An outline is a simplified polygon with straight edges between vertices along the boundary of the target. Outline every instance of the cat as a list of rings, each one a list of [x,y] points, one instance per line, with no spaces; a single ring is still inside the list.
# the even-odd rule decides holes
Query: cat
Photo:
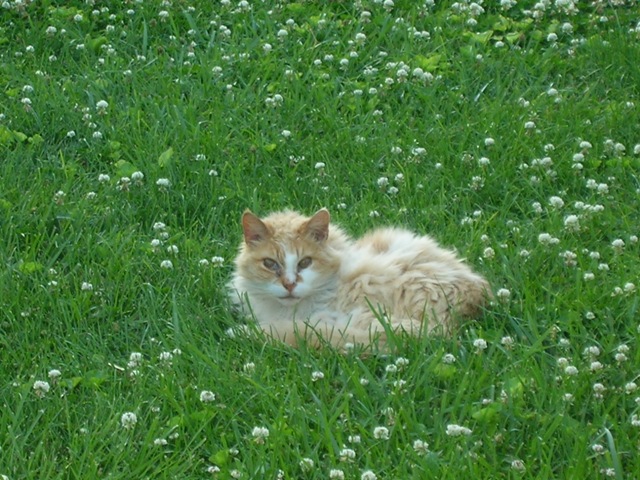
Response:
[[[432,332],[450,333],[459,317],[476,317],[491,295],[488,282],[458,258],[454,252],[443,248],[429,236],[420,236],[400,228],[376,228],[355,241],[330,220],[329,210],[321,209],[309,218],[291,210],[273,213],[262,219],[248,210],[244,212],[241,223],[244,237],[235,260],[235,270],[229,285],[231,300],[245,316],[254,318],[258,325],[268,336],[296,346],[301,338],[317,346],[328,343],[336,347],[348,348],[357,344],[366,346],[375,344],[384,349],[389,330],[416,335]]]

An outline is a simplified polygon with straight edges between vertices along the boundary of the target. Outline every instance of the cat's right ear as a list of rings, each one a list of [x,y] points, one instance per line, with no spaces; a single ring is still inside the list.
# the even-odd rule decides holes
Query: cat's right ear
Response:
[[[247,210],[243,213],[242,220],[242,224],[245,243],[250,246],[253,246],[266,239],[271,235],[269,229],[261,219],[249,210]]]

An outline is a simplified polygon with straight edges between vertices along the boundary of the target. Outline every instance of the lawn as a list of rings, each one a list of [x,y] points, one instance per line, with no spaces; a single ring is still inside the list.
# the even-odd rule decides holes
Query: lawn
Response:
[[[574,479],[635,478],[640,470],[640,313],[640,10],[637,0],[448,1],[372,0],[314,2],[157,0],[104,1],[5,0],[0,7],[0,478],[6,479]],[[429,234],[456,250],[490,281],[496,299],[479,320],[461,325],[451,338],[398,339],[395,351],[376,355],[290,347],[228,330],[242,321],[230,308],[226,288],[242,233],[238,220],[246,207],[261,215],[291,207],[307,214],[327,206],[334,220],[355,236],[380,225],[396,225]]]

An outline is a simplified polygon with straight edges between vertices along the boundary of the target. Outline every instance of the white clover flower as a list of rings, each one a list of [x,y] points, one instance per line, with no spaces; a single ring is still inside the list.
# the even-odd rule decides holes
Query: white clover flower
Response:
[[[532,130],[536,128],[536,124],[532,121],[527,121],[526,123],[525,121],[524,128],[527,130]]]
[[[449,424],[446,428],[446,434],[453,437],[462,436],[470,436],[473,431],[466,427],[455,424]]]
[[[374,472],[370,470],[365,470],[361,475],[360,479],[363,480],[377,480],[377,476]],[[393,4],[392,0],[385,0],[385,6],[388,2],[389,3]]]
[[[374,428],[373,433],[374,438],[378,439],[387,440],[389,439],[389,429],[383,426],[379,426]]]
[[[505,288],[500,288],[496,293],[497,298],[501,300],[502,301],[508,301],[510,298],[511,294],[510,290],[509,290]]]
[[[138,367],[142,363],[143,357],[141,353],[137,352],[132,352],[129,357],[129,361],[127,365],[130,368],[134,368]]]
[[[156,185],[160,187],[167,188],[171,186],[171,183],[169,179],[165,178],[160,178],[156,181]]]
[[[52,369],[48,372],[48,376],[51,381],[55,383],[61,376],[62,374],[60,370],[56,369]]]
[[[281,135],[285,138],[290,138],[292,134],[292,132],[286,129],[281,131]]]
[[[583,279],[586,281],[591,281],[595,279],[595,274],[594,274],[591,272],[585,272],[583,275]]]
[[[131,179],[134,181],[139,182],[144,178],[144,174],[142,172],[138,171],[131,173]]]
[[[314,167],[317,170],[321,170],[325,168],[326,166],[327,165],[323,162],[317,162]]]
[[[339,469],[331,469],[329,472],[329,479],[332,480],[344,480],[345,476],[344,471],[343,471]]]
[[[628,345],[624,344],[622,344],[618,346],[616,350],[621,353],[625,353],[623,354],[629,353],[630,349]]]
[[[577,262],[577,254],[574,252],[570,251],[566,251],[561,253],[560,255],[565,261],[565,265],[572,267],[572,266],[576,266]]]
[[[259,427],[257,426],[253,428],[252,433],[253,438],[255,443],[260,444],[264,444],[266,440],[269,436],[269,429],[265,427]]]
[[[361,439],[360,435],[349,435],[348,438],[349,443],[357,444],[361,443]]]
[[[82,282],[81,286],[81,290],[84,291],[93,291],[93,285],[90,283],[86,282]]]
[[[575,366],[569,365],[564,369],[564,373],[570,376],[574,376],[578,374],[579,372],[578,370]]]
[[[638,389],[638,385],[634,382],[627,382],[624,387],[625,393],[629,394],[633,393]]]
[[[108,108],[109,106],[108,102],[104,101],[106,100],[101,100],[96,103],[96,108],[99,110],[104,110]]]
[[[223,266],[224,262],[224,258],[219,256],[215,256],[211,258],[211,264],[215,267],[219,267]]]
[[[582,352],[583,355],[587,357],[592,357],[594,358],[600,356],[600,348],[595,345],[591,345],[590,347],[586,347]]]
[[[314,461],[310,458],[303,458],[299,463],[300,469],[304,472],[308,472],[312,470],[314,466]]]
[[[483,257],[487,259],[491,259],[495,257],[495,252],[493,248],[489,247],[488,247],[484,249],[483,253]]]
[[[165,352],[161,352],[158,358],[160,359],[158,360],[165,363],[169,363],[172,361],[173,357],[173,353],[168,351],[163,351]]]
[[[313,373],[312,371],[311,378],[312,382],[316,382],[325,378],[324,373],[321,371],[314,371]]]
[[[572,231],[579,231],[580,229],[579,218],[577,215],[568,215],[564,220],[564,225],[567,230]]]
[[[339,451],[339,458],[341,462],[352,462],[354,461],[356,456],[356,452],[352,449],[348,448],[344,448]]]
[[[200,392],[200,401],[204,403],[210,403],[214,401],[215,401],[215,395],[212,391],[204,390]]]
[[[473,341],[473,345],[477,352],[480,352],[487,349],[487,341],[481,338],[478,338]]]
[[[549,198],[549,203],[552,207],[560,209],[564,206],[564,202],[561,197],[555,196],[553,196]]]
[[[423,441],[423,440],[418,439],[413,442],[413,448],[417,455],[422,456],[426,455],[429,451],[428,449],[429,445],[428,443]]]
[[[123,413],[120,420],[121,422],[122,427],[128,430],[133,429],[138,421],[137,418],[136,414],[133,412],[126,412],[124,413]]]
[[[385,371],[388,373],[395,373],[398,371],[398,367],[394,364],[390,364],[385,367]]]
[[[559,243],[559,239],[555,237],[554,237],[548,233],[542,233],[538,235],[538,242],[544,245],[554,245],[558,243]]]
[[[45,381],[38,380],[34,382],[33,387],[32,387],[36,395],[37,396],[41,398],[45,396],[50,390],[50,385],[49,383]]]
[[[511,463],[511,469],[512,469],[519,472],[524,472],[526,469],[525,465],[523,461],[519,459],[514,459]]]
[[[160,267],[164,269],[172,269],[173,267],[173,263],[169,260],[164,260],[160,263]]]
[[[401,369],[408,365],[410,360],[404,357],[398,357],[395,362],[395,365],[400,369]]]
[[[452,354],[450,353],[446,353],[442,358],[442,362],[446,364],[452,364],[456,362],[457,361],[456,357]]]
[[[604,367],[602,363],[598,361],[594,361],[590,363],[590,371],[595,372],[602,370]]]
[[[509,349],[512,348],[515,344],[515,340],[510,336],[505,336],[501,338],[501,343],[505,348]]]
[[[243,365],[243,372],[247,374],[250,374],[254,372],[256,366],[254,362],[248,362]]]
[[[167,247],[167,253],[176,255],[175,254],[179,253],[179,248],[175,245],[171,245]]]
[[[388,186],[389,182],[389,179],[386,177],[380,177],[377,181],[377,185],[382,188]]]
[[[625,245],[625,242],[621,239],[614,239],[611,244],[615,251],[619,252],[622,251]]]

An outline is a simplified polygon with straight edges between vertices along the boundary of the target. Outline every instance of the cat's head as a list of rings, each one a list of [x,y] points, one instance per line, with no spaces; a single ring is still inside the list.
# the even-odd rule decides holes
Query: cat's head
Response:
[[[236,274],[242,278],[249,294],[272,298],[285,305],[293,305],[322,291],[331,283],[339,267],[339,259],[331,245],[330,232],[330,214],[325,208],[317,212],[309,218],[292,211],[277,212],[262,219],[247,210],[242,217],[242,225],[244,240],[240,253],[236,261],[237,270]]]

